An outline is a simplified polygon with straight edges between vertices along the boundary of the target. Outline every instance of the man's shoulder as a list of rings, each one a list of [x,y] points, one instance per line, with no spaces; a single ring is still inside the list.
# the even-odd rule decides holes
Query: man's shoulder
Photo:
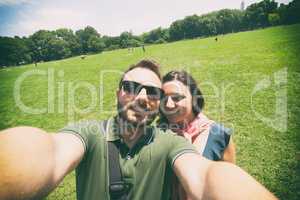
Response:
[[[161,129],[156,127],[155,130],[155,136],[156,140],[161,141],[168,143],[172,142],[179,143],[186,143],[186,139],[183,137],[178,135],[174,132],[169,129],[165,130]]]
[[[167,138],[171,138],[175,136],[176,136],[178,135],[169,129],[162,129],[158,127],[154,127],[156,137]]]
[[[103,130],[103,125],[107,123],[110,120],[108,119],[106,120],[82,120],[75,122],[69,123],[63,128],[58,131],[61,132],[66,132],[70,131],[77,132],[94,132],[92,133],[98,132],[102,132]]]
[[[60,130],[57,132],[62,133],[66,133],[73,134],[77,136],[84,141],[86,147],[87,147],[91,144],[95,143],[96,140],[94,139],[99,138],[105,138],[105,128],[103,128],[103,123],[107,121],[108,120],[102,120],[104,121],[98,120],[81,120],[81,121],[70,123]]]
[[[175,160],[181,155],[185,153],[197,153],[197,152],[194,146],[187,140],[183,137],[178,135],[170,130],[164,130],[157,128],[156,127],[156,132],[154,142],[155,147],[155,151],[153,152],[158,152],[160,156],[162,154],[163,154],[167,155],[169,163],[171,164],[171,167],[173,165]]]

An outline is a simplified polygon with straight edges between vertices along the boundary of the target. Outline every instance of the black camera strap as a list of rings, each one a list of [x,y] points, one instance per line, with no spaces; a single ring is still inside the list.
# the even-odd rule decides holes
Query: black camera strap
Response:
[[[107,144],[108,148],[109,166],[109,187],[110,199],[113,200],[129,200],[128,194],[130,187],[130,185],[124,182],[122,178],[122,176],[119,159],[119,149],[115,143],[113,142],[108,142]],[[102,129],[103,133],[107,135],[107,129],[108,121],[102,121],[101,124]]]

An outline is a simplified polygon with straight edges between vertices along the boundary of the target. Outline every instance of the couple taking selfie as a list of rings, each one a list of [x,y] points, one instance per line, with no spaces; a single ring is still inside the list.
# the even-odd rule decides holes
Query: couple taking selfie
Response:
[[[161,78],[158,64],[150,60],[142,60],[126,70],[121,78],[116,92],[118,115],[102,121],[92,120],[70,124],[53,134],[48,133],[41,129],[33,127],[16,127],[0,131],[0,199],[42,199],[59,185],[65,176],[73,170],[76,169],[76,188],[77,200],[120,199],[146,200],[193,199],[218,199],[223,200],[260,199],[269,200],[277,198],[252,177],[243,170],[235,165],[235,149],[230,130],[205,116],[203,112],[204,102],[203,96],[193,77],[184,71],[171,71]]]

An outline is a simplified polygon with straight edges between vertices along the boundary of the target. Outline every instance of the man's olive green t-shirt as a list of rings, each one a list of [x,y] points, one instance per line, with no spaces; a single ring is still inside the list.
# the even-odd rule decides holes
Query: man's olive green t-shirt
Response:
[[[172,167],[175,160],[181,155],[185,153],[197,153],[193,146],[183,138],[171,133],[162,132],[157,128],[151,126],[147,127],[146,132],[139,140],[133,148],[129,149],[118,135],[120,135],[114,118],[112,118],[107,121],[106,131],[101,127],[99,121],[89,121],[77,123],[64,128],[59,132],[70,133],[76,135],[81,139],[85,148],[85,153],[82,160],[76,169],[76,184],[77,200],[109,200],[109,177],[108,160],[107,141],[113,141],[118,146],[119,150],[120,165],[122,174],[124,181],[132,185],[129,194],[129,199],[134,200],[164,200],[169,199],[171,191],[171,178],[173,175]]]

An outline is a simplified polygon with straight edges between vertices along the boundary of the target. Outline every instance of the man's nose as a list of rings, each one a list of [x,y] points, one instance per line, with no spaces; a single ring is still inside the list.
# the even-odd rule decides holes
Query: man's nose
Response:
[[[171,97],[169,96],[168,98],[167,96],[166,107],[170,109],[175,107],[175,104]]]
[[[147,104],[148,100],[146,89],[142,88],[140,92],[138,94],[135,99],[137,102],[137,104],[140,109],[144,109],[147,108]]]
[[[147,92],[145,88],[142,88],[138,94],[137,93],[136,99],[143,100],[147,100]]]

